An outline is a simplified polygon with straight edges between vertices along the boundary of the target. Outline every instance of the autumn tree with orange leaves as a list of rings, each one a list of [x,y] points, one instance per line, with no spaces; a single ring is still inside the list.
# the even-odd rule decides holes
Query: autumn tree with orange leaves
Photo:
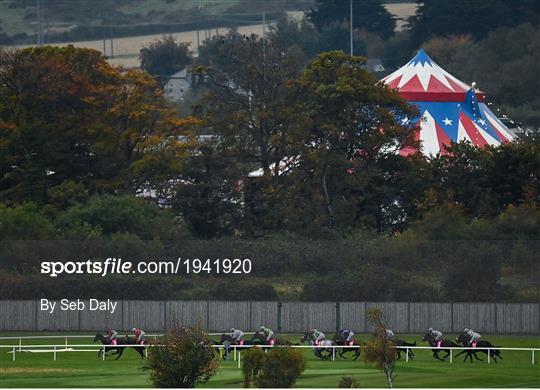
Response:
[[[127,193],[143,185],[154,186],[165,183],[179,170],[179,158],[185,153],[183,145],[175,141],[181,126],[158,86],[151,76],[139,71],[116,68],[108,64],[98,51],[70,46],[61,48],[45,46],[12,51],[0,51],[0,182],[0,201],[8,204],[28,200],[43,203],[50,201],[51,195],[62,191],[66,186],[90,194],[98,192]]]

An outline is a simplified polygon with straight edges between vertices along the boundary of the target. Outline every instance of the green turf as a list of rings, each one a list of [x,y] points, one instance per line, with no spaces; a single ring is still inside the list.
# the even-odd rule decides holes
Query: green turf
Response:
[[[150,387],[148,373],[143,368],[143,363],[134,351],[128,350],[120,360],[99,360],[94,352],[77,352],[59,353],[55,362],[52,353],[17,353],[15,363],[11,360],[13,355],[3,348],[0,352],[0,387]],[[433,361],[429,351],[417,351],[417,358],[412,362],[399,361],[396,366],[395,387],[540,387],[540,377],[539,352],[536,356],[536,365],[531,365],[531,352],[503,351],[503,362],[487,364],[485,355],[481,354],[484,362],[464,363],[461,358],[453,363]],[[297,383],[297,387],[336,387],[341,377],[350,376],[356,379],[362,387],[386,387],[383,374],[379,371],[359,361],[339,360],[334,362],[315,359],[312,352],[306,349],[304,353],[307,359],[307,368]],[[203,387],[242,387],[242,379],[236,361],[222,362],[219,372]],[[490,336],[483,336],[498,345],[510,347],[540,347],[540,338],[533,336]],[[65,339],[42,339],[30,341],[34,344],[63,344]],[[71,339],[70,344],[78,343],[85,344],[90,343],[91,339]],[[19,340],[0,340],[1,345],[17,345]],[[419,340],[419,335],[407,335],[408,340]],[[297,339],[298,335],[290,335],[290,339]],[[366,335],[360,335],[360,339],[365,339]],[[2,336],[11,335],[3,332]]]

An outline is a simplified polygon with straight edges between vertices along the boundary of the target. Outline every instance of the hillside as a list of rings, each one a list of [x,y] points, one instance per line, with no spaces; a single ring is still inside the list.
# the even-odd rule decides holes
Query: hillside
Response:
[[[30,44],[36,42],[39,23],[39,3],[41,8],[44,42],[61,42],[96,39],[100,39],[112,33],[117,37],[191,30],[210,26],[251,24],[262,20],[262,12],[274,14],[288,10],[300,10],[311,6],[311,0],[295,0],[291,1],[279,0],[141,0],[40,0],[0,0],[0,44]]]

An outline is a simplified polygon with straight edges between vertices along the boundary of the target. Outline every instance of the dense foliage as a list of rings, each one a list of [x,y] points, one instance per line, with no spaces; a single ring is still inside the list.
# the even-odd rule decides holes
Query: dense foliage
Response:
[[[155,40],[147,47],[141,49],[140,54],[141,68],[150,74],[158,78],[163,86],[167,81],[169,76],[185,68],[191,61],[189,50],[189,44],[176,42],[172,36],[166,36],[159,40]]]
[[[282,347],[271,349],[266,355],[263,364],[254,380],[258,388],[289,388],[293,387],[296,381],[300,376],[306,367],[306,363],[305,358],[300,349]]]
[[[195,327],[185,328],[175,323],[159,340],[159,344],[148,350],[148,355],[145,367],[150,370],[150,379],[155,386],[161,388],[191,388],[208,381],[218,368],[218,361],[214,354],[213,342],[202,329]]]

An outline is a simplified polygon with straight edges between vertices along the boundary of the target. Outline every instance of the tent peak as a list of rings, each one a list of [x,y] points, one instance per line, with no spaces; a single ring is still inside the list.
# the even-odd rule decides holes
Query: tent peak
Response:
[[[433,64],[433,60],[429,57],[423,48],[420,48],[415,57],[413,57],[409,63],[413,65],[420,64],[423,66],[426,64],[432,65]]]

